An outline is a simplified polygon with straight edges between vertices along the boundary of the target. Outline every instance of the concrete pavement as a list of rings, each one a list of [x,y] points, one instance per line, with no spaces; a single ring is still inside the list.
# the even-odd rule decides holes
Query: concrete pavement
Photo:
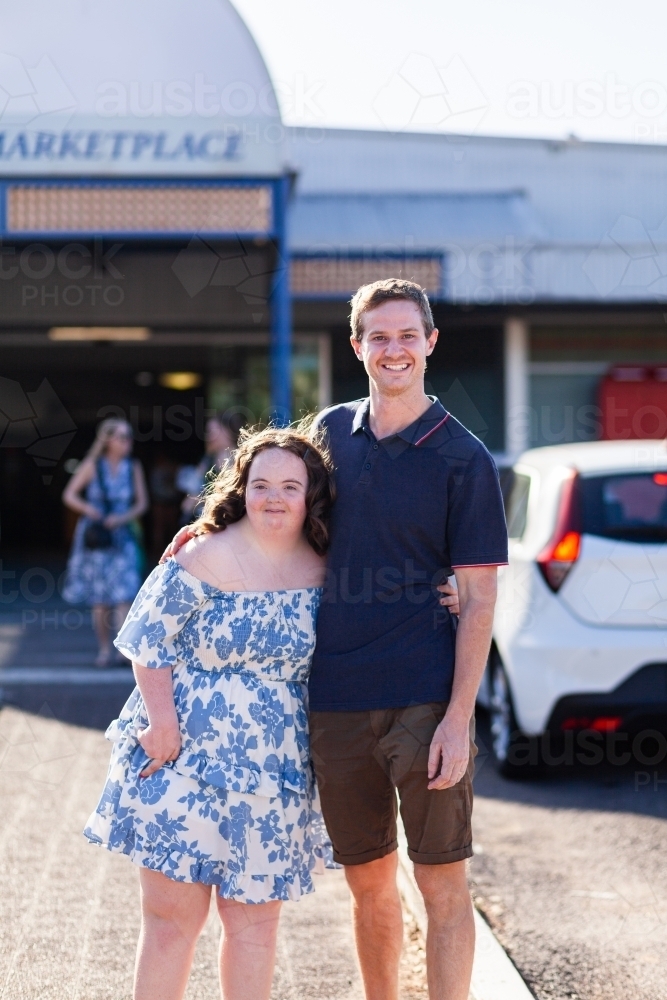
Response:
[[[126,1000],[130,998],[135,947],[139,923],[137,869],[126,859],[89,845],[81,835],[81,828],[95,804],[104,779],[110,747],[99,730],[68,724],[51,717],[53,710],[44,706],[41,716],[7,706],[0,711],[0,992],[1,1000]],[[273,1000],[362,1000],[363,994],[355,959],[349,911],[349,895],[342,872],[335,871],[318,878],[313,896],[283,908]],[[188,1000],[220,1000],[217,982],[218,925],[213,911],[199,945],[187,995]],[[423,951],[417,930],[408,924],[401,974],[403,1000],[426,1000]]]
[[[134,684],[131,670],[120,667],[98,670],[93,665],[96,648],[88,611],[69,608],[48,583],[57,581],[63,566],[49,564],[38,568],[50,591],[47,600],[26,599],[25,577],[36,569],[16,564],[4,596],[0,616],[0,960],[0,1000],[123,1000],[130,997],[135,947],[139,923],[137,870],[128,860],[88,845],[80,833],[102,787],[111,749],[102,732],[122,706]],[[330,872],[316,880],[316,893],[296,904],[284,905],[273,1000],[363,1000],[352,937],[349,895],[342,872]],[[187,996],[189,1000],[218,1000],[217,970],[218,924],[213,911],[199,945]],[[414,921],[407,913],[401,976],[403,1000],[427,1000],[423,941]]]

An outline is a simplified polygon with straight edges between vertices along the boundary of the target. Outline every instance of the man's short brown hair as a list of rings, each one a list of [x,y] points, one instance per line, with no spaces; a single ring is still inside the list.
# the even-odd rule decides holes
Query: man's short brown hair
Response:
[[[351,309],[350,320],[353,338],[358,341],[362,341],[363,331],[363,315],[387,301],[400,300],[413,302],[418,308],[420,312],[426,337],[430,336],[435,327],[430,304],[424,289],[419,285],[411,281],[398,278],[388,278],[364,285],[359,288],[351,300]]]

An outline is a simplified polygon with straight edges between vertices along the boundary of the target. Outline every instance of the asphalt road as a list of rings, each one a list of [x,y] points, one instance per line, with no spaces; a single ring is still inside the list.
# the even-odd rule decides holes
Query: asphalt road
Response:
[[[472,886],[477,902],[538,1000],[599,1000],[666,1000],[667,990],[667,771],[644,765],[561,768],[531,781],[506,781],[496,773],[493,762],[482,752],[476,780],[474,819],[475,856],[471,865]],[[480,744],[489,746],[486,719],[479,719]]]

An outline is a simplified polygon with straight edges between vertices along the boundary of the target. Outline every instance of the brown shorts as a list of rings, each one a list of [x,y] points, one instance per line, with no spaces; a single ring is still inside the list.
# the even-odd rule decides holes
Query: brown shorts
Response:
[[[357,865],[378,859],[397,849],[397,790],[411,861],[423,864],[439,864],[455,862],[472,856],[472,780],[476,748],[474,744],[474,721],[471,725],[471,754],[467,772],[456,786],[443,790],[429,792],[427,772],[429,746],[435,730],[445,713],[447,702],[438,702],[402,708],[361,712],[311,712],[310,719],[312,757],[320,793],[324,819],[333,844],[335,860],[344,865]]]

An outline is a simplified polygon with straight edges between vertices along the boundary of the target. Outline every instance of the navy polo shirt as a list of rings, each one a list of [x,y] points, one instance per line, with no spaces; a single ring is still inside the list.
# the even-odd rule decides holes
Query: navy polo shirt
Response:
[[[502,564],[507,562],[507,537],[503,505],[495,463],[484,445],[435,400],[425,414],[398,434],[377,441],[369,426],[369,398],[328,408],[319,415],[315,424],[325,430],[334,463],[337,494],[331,521],[331,541],[324,597],[318,613],[317,639],[309,686],[311,710],[328,711],[364,711],[446,700],[450,698],[454,667],[455,631],[450,613],[439,605],[436,587],[456,567]]]

